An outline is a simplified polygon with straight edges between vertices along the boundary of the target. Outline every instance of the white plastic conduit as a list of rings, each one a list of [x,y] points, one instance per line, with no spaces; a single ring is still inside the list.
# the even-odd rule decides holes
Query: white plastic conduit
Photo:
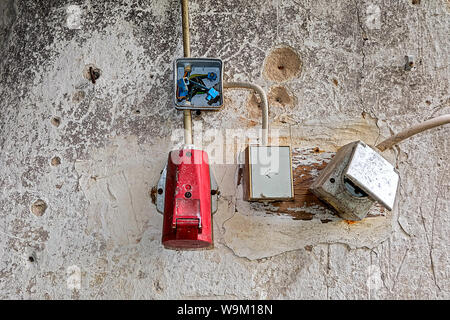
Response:
[[[263,89],[258,85],[250,83],[244,82],[224,82],[223,86],[225,90],[226,89],[244,89],[253,90],[260,96],[262,109],[262,145],[267,145],[268,141],[268,132],[269,128],[268,117],[268,101],[267,96]]]
[[[450,123],[450,114],[446,114],[423,122],[413,126],[405,130],[398,133],[382,142],[376,146],[379,150],[384,151],[390,148],[404,140],[414,135],[435,127],[443,125]]]

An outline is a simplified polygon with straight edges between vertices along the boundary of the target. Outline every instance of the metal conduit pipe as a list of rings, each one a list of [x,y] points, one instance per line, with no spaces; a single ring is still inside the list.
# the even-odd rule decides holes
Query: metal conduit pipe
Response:
[[[254,84],[243,82],[228,82],[224,84],[224,88],[237,89],[247,89],[256,91],[260,97],[262,104],[262,144],[267,146],[268,138],[268,103],[267,96],[263,89],[259,86]],[[184,57],[190,57],[190,44],[189,21],[189,17],[188,0],[181,0],[182,4],[182,20],[183,42]],[[192,119],[190,110],[184,110],[184,135],[186,144],[192,144],[193,139],[192,136]]]
[[[190,43],[189,20],[188,0],[182,0],[182,23],[183,43],[184,57],[190,57]],[[184,127],[184,134],[185,144],[193,144],[192,129],[192,118],[190,110],[184,110],[184,121],[183,119]]]

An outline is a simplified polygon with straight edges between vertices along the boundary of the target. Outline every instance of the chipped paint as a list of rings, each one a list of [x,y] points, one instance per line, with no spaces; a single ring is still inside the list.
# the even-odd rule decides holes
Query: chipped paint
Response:
[[[308,299],[449,299],[449,162],[448,128],[437,128],[412,138],[387,154],[388,160],[397,165],[402,179],[398,203],[395,212],[367,218],[353,226],[324,214],[320,219],[317,206],[299,206],[312,220],[296,220],[272,204],[273,214],[242,201],[237,164],[213,164],[221,192],[218,211],[214,218],[215,249],[204,252],[177,252],[164,250],[160,243],[161,218],[151,201],[149,190],[155,185],[169,148],[180,140],[171,134],[182,127],[182,114],[174,110],[170,97],[172,60],[182,56],[180,1],[71,1],[67,0],[45,1],[5,0],[0,1],[0,237],[0,299],[165,299],[169,298]],[[423,119],[450,112],[448,72],[449,25],[448,0],[423,1],[417,6],[408,1],[229,1],[224,5],[211,0],[190,0],[192,56],[223,58],[225,81],[252,81],[268,90],[278,84],[263,76],[264,63],[275,47],[290,46],[301,59],[301,71],[281,84],[293,97],[292,105],[271,107],[271,126],[279,132],[281,142],[302,149],[318,147],[326,158],[346,143],[360,139],[371,145]],[[195,116],[194,123],[203,123],[203,130],[259,128],[261,121],[257,101],[248,106],[252,93],[245,91],[225,91],[223,111]],[[83,76],[85,65],[93,64],[103,72],[95,85]],[[42,216],[34,216],[29,208],[36,199],[44,199],[48,207]],[[80,268],[81,281],[67,288],[71,265]],[[404,72],[404,58],[407,54],[416,57],[416,69]],[[299,160],[295,168],[318,163],[309,158]],[[79,6],[78,15],[68,15],[69,5]],[[62,162],[52,167],[50,160],[57,155]],[[239,148],[226,151],[233,157]],[[31,252],[36,261],[27,261]],[[294,207],[292,213],[303,214]]]

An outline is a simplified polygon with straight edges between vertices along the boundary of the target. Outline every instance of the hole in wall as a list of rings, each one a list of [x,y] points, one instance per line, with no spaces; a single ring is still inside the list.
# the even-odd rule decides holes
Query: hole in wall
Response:
[[[101,71],[99,68],[92,64],[87,64],[89,65],[86,65],[83,71],[83,77],[95,84],[96,80],[98,80],[100,77],[102,72]]]
[[[34,250],[34,248],[29,247],[28,249],[27,247],[25,254],[24,253],[24,258],[27,263],[33,263],[37,262],[37,259],[36,254]]]
[[[292,107],[294,104],[294,98],[288,91],[285,87],[281,86],[275,86],[270,88],[268,95],[269,104],[271,105],[280,106],[288,106]]]
[[[38,216],[42,216],[45,212],[47,208],[47,205],[45,201],[41,199],[37,199],[31,206],[31,211],[34,215]]]
[[[51,120],[50,119],[52,125],[56,127],[60,127],[59,126],[61,123],[61,119],[58,117],[52,117]]]
[[[61,164],[61,159],[58,157],[56,156],[52,158],[51,161],[51,165],[53,166],[57,166]]]
[[[281,82],[286,81],[295,77],[301,72],[302,63],[300,58],[298,54],[292,49],[288,47],[281,47],[273,49],[267,57],[265,62],[264,67],[263,75],[268,79],[277,82]]]

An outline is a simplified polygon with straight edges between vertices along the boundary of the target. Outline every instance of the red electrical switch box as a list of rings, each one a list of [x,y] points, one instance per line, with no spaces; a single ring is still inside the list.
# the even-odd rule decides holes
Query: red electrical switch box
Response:
[[[162,243],[166,248],[175,249],[188,249],[207,248],[213,246],[212,233],[211,189],[210,171],[208,157],[207,153],[201,150],[191,149],[183,149],[170,152],[167,165],[165,188],[163,229],[162,238]]]

